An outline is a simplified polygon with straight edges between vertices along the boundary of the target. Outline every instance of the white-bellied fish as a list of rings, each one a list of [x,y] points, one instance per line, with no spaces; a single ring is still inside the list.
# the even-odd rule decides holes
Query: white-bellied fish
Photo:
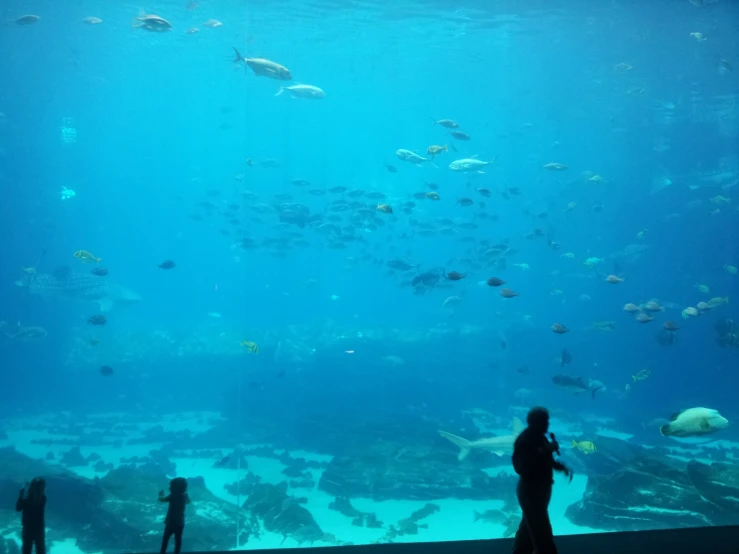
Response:
[[[298,84],[291,86],[282,86],[274,96],[279,96],[286,92],[288,92],[292,97],[297,98],[318,99],[322,99],[326,97],[325,91],[315,86],[309,85]]]
[[[494,158],[490,161],[483,161],[473,157],[471,158],[467,158],[456,160],[450,163],[449,169],[456,172],[471,172],[484,173],[483,169],[488,165],[495,162],[496,158]]]
[[[396,152],[396,157],[402,161],[404,161],[415,164],[419,164],[428,161],[428,159],[421,156],[412,151],[405,149],[398,149]]]
[[[292,80],[292,76],[290,72],[286,67],[265,58],[249,58],[241,56],[238,50],[234,47],[233,49],[236,55],[234,62],[242,62],[252,69],[256,76],[261,76],[277,80]]]

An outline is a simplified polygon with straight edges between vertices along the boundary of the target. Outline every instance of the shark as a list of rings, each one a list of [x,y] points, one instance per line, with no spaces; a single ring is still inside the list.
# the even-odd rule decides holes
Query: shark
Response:
[[[523,431],[525,427],[522,421],[514,416],[512,432],[510,435],[506,435],[483,438],[473,441],[439,430],[439,436],[447,439],[460,448],[458,456],[458,460],[462,461],[467,457],[472,450],[481,450],[493,453],[499,456],[512,455],[515,441],[519,434]]]
[[[107,312],[117,305],[133,304],[142,300],[139,294],[125,287],[110,281],[105,278],[86,273],[69,272],[43,273],[26,275],[23,279],[16,281],[16,285],[25,288],[29,294],[49,298],[83,302],[97,303],[101,312]]]

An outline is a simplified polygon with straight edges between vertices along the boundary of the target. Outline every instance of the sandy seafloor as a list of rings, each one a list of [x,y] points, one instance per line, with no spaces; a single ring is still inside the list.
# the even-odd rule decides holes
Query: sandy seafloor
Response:
[[[427,529],[420,529],[418,534],[398,537],[396,542],[422,542],[485,539],[502,537],[504,525],[474,520],[474,512],[502,508],[502,500],[478,501],[448,499],[432,501],[440,507],[439,511],[424,519]],[[339,540],[358,544],[378,542],[387,530],[352,526],[350,518],[328,508],[334,497],[317,489],[292,488],[288,493],[308,498],[307,508],[324,531],[332,534]],[[14,446],[20,453],[42,460],[51,450],[57,460],[72,447],[65,445],[32,444],[33,439],[67,439],[71,437],[52,435],[29,428],[51,420],[52,416],[39,416],[31,418],[4,420],[8,438],[0,441],[0,447]],[[550,515],[555,533],[559,535],[598,532],[603,530],[574,525],[565,516],[566,507],[582,499],[587,483],[587,476],[576,475],[570,484],[563,476],[557,476],[550,508]],[[235,504],[238,498],[225,492],[224,485],[238,480],[238,470],[213,468],[214,459],[174,458],[178,476],[187,478],[202,476],[208,489],[218,497]],[[376,513],[380,521],[390,524],[408,517],[410,513],[423,507],[427,501],[390,501],[378,502],[364,498],[351,498],[353,506],[360,511]],[[167,431],[189,430],[194,433],[206,431],[209,427],[202,422],[220,418],[218,413],[199,413],[166,415],[147,423],[137,422],[141,431],[159,424]],[[81,454],[86,457],[95,452],[106,462],[119,466],[122,457],[146,456],[150,451],[162,447],[158,442],[121,447],[105,446],[81,447]],[[283,464],[272,458],[246,456],[251,471],[261,477],[264,482],[275,484],[286,481]],[[283,541],[282,535],[263,531],[261,538],[252,538],[238,549],[262,549],[299,546],[294,540]],[[75,554],[83,552],[75,544],[74,536],[64,541],[49,544],[52,553]],[[514,470],[491,453],[491,474]],[[683,451],[686,458],[699,458],[699,450],[686,445],[675,444],[677,456]],[[88,466],[68,469],[86,478],[105,475]],[[290,451],[291,456],[324,461],[330,460],[328,456],[301,451]],[[19,539],[20,517],[17,530],[0,531],[5,537]],[[187,508],[190,514],[197,509],[197,498],[193,498],[193,504]],[[559,425],[563,437],[571,436],[565,425]],[[601,434],[613,436],[620,435],[603,427]],[[319,481],[321,469],[312,470],[315,482]],[[157,491],[152,490],[152,503],[156,501]],[[502,434],[511,431],[484,429]],[[101,414],[97,417],[108,418],[116,414]],[[187,532],[182,549],[187,549]],[[242,445],[248,449],[263,445]],[[161,489],[166,489],[168,483],[162,483]],[[325,546],[318,541],[312,546]],[[166,510],[162,509],[162,522]],[[127,418],[121,413],[121,421]]]

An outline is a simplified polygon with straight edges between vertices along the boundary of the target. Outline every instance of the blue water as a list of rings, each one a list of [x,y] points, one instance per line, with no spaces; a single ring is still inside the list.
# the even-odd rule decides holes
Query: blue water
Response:
[[[0,12],[6,22],[28,12],[42,17],[33,25],[0,28],[0,320],[45,328],[49,335],[39,342],[0,342],[0,405],[5,418],[63,411],[161,414],[194,410],[220,411],[233,422],[255,417],[282,422],[325,414],[346,425],[393,420],[411,428],[427,417],[441,424],[476,406],[508,419],[514,407],[542,403],[579,421],[586,415],[611,419],[616,430],[656,446],[665,442],[651,421],[697,405],[718,410],[731,423],[720,438],[736,441],[737,347],[719,347],[716,323],[736,316],[737,277],[723,266],[739,266],[739,157],[738,7],[732,2],[494,2],[321,3],[201,1],[194,10],[183,0],[145,6],[173,23],[170,33],[153,33],[130,25],[141,6],[131,3],[8,1]],[[141,303],[112,309],[106,326],[95,328],[86,319],[100,312],[94,304],[39,298],[14,285],[26,266],[48,274],[63,265],[84,273],[94,267],[72,257],[80,249],[100,257],[110,280],[141,294]],[[291,69],[292,84],[267,79],[233,61],[233,46],[249,57],[263,56]],[[303,229],[252,209],[259,203],[276,208],[282,202],[299,203],[321,218]],[[467,275],[417,295],[404,281],[435,266]],[[602,381],[608,390],[576,396],[552,386],[552,376],[562,372]],[[503,270],[469,262],[483,249],[482,240],[516,249]],[[276,96],[280,84],[318,85],[328,95],[322,101]],[[455,146],[421,167],[396,159],[400,147],[423,155],[431,144]],[[622,306],[656,299],[666,308],[642,326]],[[474,156],[497,161],[481,174],[449,171],[452,160]],[[328,221],[331,201],[360,202],[376,213],[351,223],[356,206]],[[355,239],[336,250],[318,225],[352,226]],[[680,311],[715,297],[729,297],[729,303],[685,320]],[[456,141],[430,119],[454,119],[472,140]],[[384,200],[324,192],[336,186],[386,193]],[[667,319],[679,323],[674,344],[662,346],[655,339]],[[483,281],[498,276],[520,295],[507,300]],[[275,354],[286,340],[299,342],[300,360],[286,361]],[[388,274],[387,260],[406,257],[421,269]],[[632,245],[645,247],[638,259],[618,260],[613,254]],[[438,183],[439,202],[411,197]],[[423,237],[419,223],[454,231]],[[595,321],[615,321],[613,331],[594,330]],[[257,342],[259,354],[247,354],[240,341]],[[566,347],[573,364],[561,369],[558,360]],[[654,183],[666,178],[673,184],[651,195]],[[452,310],[441,305],[451,295],[463,299]],[[520,187],[520,196],[502,197],[505,186]],[[392,205],[393,215],[375,211],[378,201]],[[590,256],[604,259],[594,270],[582,264]],[[558,321],[571,330],[560,336],[549,328]],[[631,377],[646,367],[652,375],[638,383]],[[552,161],[568,167],[559,173],[542,168]],[[201,25],[213,17],[224,24],[212,30]],[[617,286],[604,281],[608,273],[624,277]],[[706,176],[722,170],[725,176],[712,185]],[[103,19],[99,26],[81,23],[89,15]],[[164,259],[177,262],[173,270],[158,269]],[[279,160],[279,167],[261,167],[265,159]],[[102,365],[113,367],[113,376],[100,375]],[[77,194],[63,201],[63,186]],[[238,247],[246,236],[256,247]],[[545,236],[524,238],[538,228]],[[533,394],[521,403],[521,388]]]

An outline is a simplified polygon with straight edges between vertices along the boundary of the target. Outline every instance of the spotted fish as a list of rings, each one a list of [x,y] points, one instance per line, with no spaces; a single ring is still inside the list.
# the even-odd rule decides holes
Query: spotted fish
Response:
[[[64,299],[75,301],[97,303],[101,312],[110,311],[114,305],[129,304],[138,302],[142,299],[137,293],[125,287],[87,273],[79,273],[70,272],[58,275],[42,274],[25,276],[22,280],[15,282],[18,286],[26,288],[29,294],[50,298]]]

